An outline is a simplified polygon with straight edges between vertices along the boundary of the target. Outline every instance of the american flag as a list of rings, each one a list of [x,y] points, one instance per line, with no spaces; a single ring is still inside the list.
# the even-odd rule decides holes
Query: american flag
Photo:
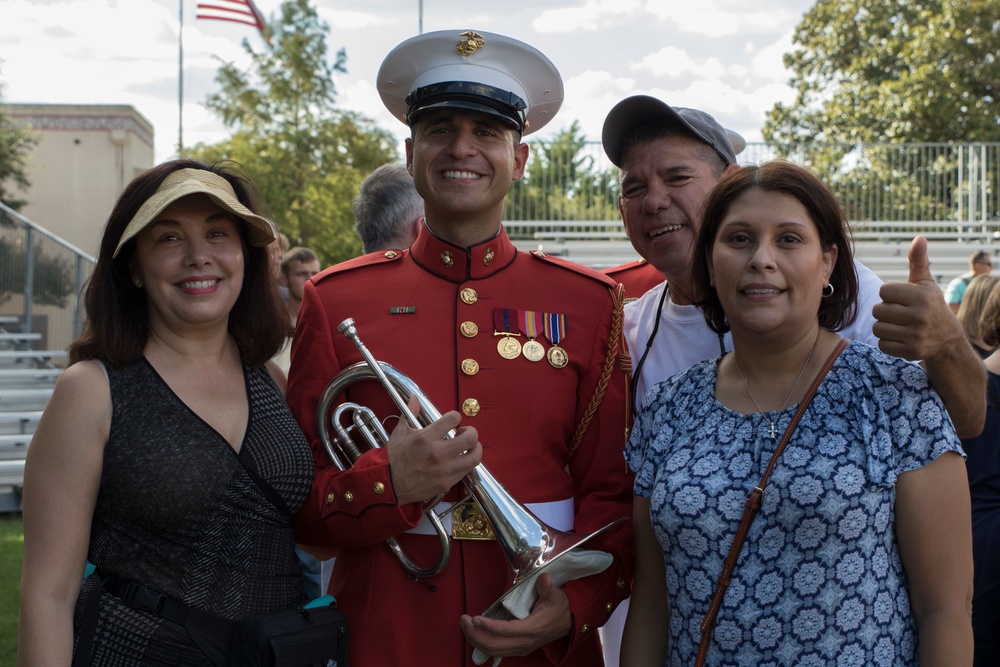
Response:
[[[268,30],[263,16],[252,0],[199,0],[197,7],[197,19],[205,19],[220,20],[241,23],[256,27],[265,39],[269,41]]]

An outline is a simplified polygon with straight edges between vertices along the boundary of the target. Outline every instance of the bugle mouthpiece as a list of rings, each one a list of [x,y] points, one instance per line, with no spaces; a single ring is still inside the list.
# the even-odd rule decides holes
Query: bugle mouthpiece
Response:
[[[349,338],[354,339],[357,337],[357,332],[353,318],[347,318],[338,325],[338,331]]]

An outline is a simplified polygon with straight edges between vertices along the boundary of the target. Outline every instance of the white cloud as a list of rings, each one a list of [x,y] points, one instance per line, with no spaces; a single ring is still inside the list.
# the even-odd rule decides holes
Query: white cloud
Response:
[[[562,33],[582,30],[591,31],[604,30],[619,24],[636,14],[640,6],[639,0],[588,0],[581,6],[544,10],[532,24],[535,30],[541,33]]]
[[[674,46],[668,46],[654,53],[647,55],[639,62],[631,65],[631,69],[644,71],[654,76],[679,77],[686,75],[692,75],[704,78],[718,78],[726,74],[728,68],[719,58],[714,56],[704,59],[694,59],[686,52]]]
[[[744,33],[779,30],[801,16],[801,10],[791,10],[776,2],[767,3],[765,7],[745,0],[701,0],[697,2],[684,2],[677,0],[648,0],[644,8],[659,20],[677,26],[679,31],[712,37],[719,37]],[[808,8],[809,4],[796,0],[787,0],[788,4]]]

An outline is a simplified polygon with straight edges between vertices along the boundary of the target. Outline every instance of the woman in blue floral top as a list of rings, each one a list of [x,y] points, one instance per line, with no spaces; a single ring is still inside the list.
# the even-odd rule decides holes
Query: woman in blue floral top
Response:
[[[960,444],[942,404],[919,367],[858,343],[849,343],[823,381],[776,466],[722,602],[706,659],[706,665],[949,665],[972,665],[972,556],[968,483]],[[836,333],[853,320],[857,285],[844,218],[834,197],[812,173],[781,161],[733,171],[714,190],[706,206],[691,278],[709,326],[719,334],[731,330],[734,351],[697,365],[657,385],[645,398],[625,456],[635,475],[636,572],[622,651],[622,667],[694,664],[704,618],[751,489],[756,486],[800,400],[841,338]]]

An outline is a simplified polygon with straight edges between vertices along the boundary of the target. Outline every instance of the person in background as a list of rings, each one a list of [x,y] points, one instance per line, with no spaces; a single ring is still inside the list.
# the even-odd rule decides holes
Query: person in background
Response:
[[[284,401],[285,376],[271,360],[285,338],[288,320],[276,289],[268,247],[275,237],[256,189],[233,162],[211,166],[185,159],[163,163],[135,177],[119,198],[105,227],[96,266],[85,290],[86,325],[83,334],[70,345],[70,365],[60,377],[29,447],[23,483],[24,553],[21,587],[18,657],[19,665],[69,665],[76,650],[79,665],[213,665],[182,626],[159,615],[160,604],[140,602],[161,596],[225,619],[234,620],[295,607],[305,602],[300,565],[295,555],[292,517],[305,500],[314,471],[308,444]],[[98,569],[83,580],[87,560]]]
[[[287,288],[288,292],[287,306],[289,314],[290,324],[294,329],[302,301],[302,296],[305,283],[321,271],[321,267],[318,257],[315,252],[308,248],[300,247],[294,247],[283,254],[280,269],[279,283]]]
[[[972,664],[972,552],[969,489],[959,441],[941,401],[918,366],[837,334],[856,316],[858,287],[846,222],[836,199],[811,171],[783,161],[731,170],[710,193],[696,241],[688,294],[713,332],[731,334],[732,349],[655,385],[645,397],[625,457],[636,474],[634,516],[637,556],[634,585],[623,640],[622,665],[628,667],[694,664],[702,638],[700,629],[752,490],[758,485],[786,428],[795,428],[773,468],[760,508],[728,580],[709,639],[705,664],[879,664],[959,667]],[[791,417],[825,364],[833,363],[795,427]]]
[[[294,330],[300,306],[304,284],[321,270],[318,256],[310,249],[302,247],[294,247],[286,251],[281,258],[278,280],[279,287],[284,289],[286,307],[289,319],[289,335],[281,349],[273,360],[286,375],[289,370],[290,364],[291,334]],[[306,596],[312,599],[321,596],[325,590],[325,581],[323,575],[323,560],[296,546],[296,551],[302,566]]]
[[[363,244],[363,253],[405,249],[411,246],[424,219],[424,204],[416,189],[414,181],[405,164],[399,163],[387,163],[374,170],[361,184],[358,195],[353,204],[356,231]]]
[[[312,495],[295,522],[301,543],[339,548],[330,588],[351,624],[351,667],[446,665],[471,667],[502,656],[504,667],[603,666],[597,631],[627,592],[631,576],[631,477],[621,462],[627,414],[620,330],[621,293],[613,281],[582,265],[514,248],[502,225],[504,202],[513,181],[523,177],[530,150],[521,137],[549,123],[562,103],[562,80],[554,65],[539,51],[517,40],[488,32],[449,30],[423,34],[396,46],[383,61],[376,82],[386,108],[411,128],[406,144],[407,165],[425,205],[426,220],[409,249],[370,253],[329,268],[306,284],[292,355],[288,401],[313,443],[317,470]],[[326,461],[316,424],[318,402],[331,379],[361,358],[357,347],[337,327],[353,317],[359,335],[373,355],[408,376],[444,415],[420,431],[397,423],[385,448],[365,449],[344,471]],[[477,503],[466,501],[461,482],[480,462],[514,498],[553,528],[588,535],[605,529],[564,562],[583,566],[571,573],[557,561],[518,590],[526,595],[485,613],[511,587],[510,562]],[[383,542],[390,537],[423,569],[439,561],[442,546],[424,514],[426,501],[444,493],[439,512],[457,506],[442,519],[453,538],[449,562],[434,576],[404,569]],[[360,382],[346,388],[344,399],[371,408],[379,417],[399,413],[377,382]]]
[[[278,230],[276,225],[272,222],[272,227],[275,238],[268,248],[271,264],[271,268],[275,280],[278,284],[278,289],[279,295],[283,301],[287,302],[288,296],[288,288],[280,282],[281,272],[281,260],[284,254],[289,248],[290,244],[286,235]]]
[[[986,303],[996,284],[1000,283],[1000,277],[983,274],[972,279],[962,299],[957,316],[968,341],[979,356],[984,359],[990,356],[994,350],[993,346],[986,343],[980,335],[980,326],[981,316]]]
[[[953,312],[957,314],[967,289],[974,278],[981,275],[987,275],[992,271],[993,265],[989,254],[985,251],[976,251],[969,258],[970,271],[952,280],[947,286],[944,296],[946,302]]]
[[[974,593],[972,605],[972,620],[975,644],[975,667],[994,667],[1000,664],[1000,351],[995,351],[983,362],[990,376],[986,394],[987,416],[983,431],[978,437],[961,440],[967,456],[966,461],[971,495],[974,568]],[[979,336],[987,346],[997,350],[1000,345],[1000,286],[994,285],[983,309],[980,320]],[[965,299],[971,298],[971,283]],[[980,276],[974,279],[973,283],[984,278]]]

